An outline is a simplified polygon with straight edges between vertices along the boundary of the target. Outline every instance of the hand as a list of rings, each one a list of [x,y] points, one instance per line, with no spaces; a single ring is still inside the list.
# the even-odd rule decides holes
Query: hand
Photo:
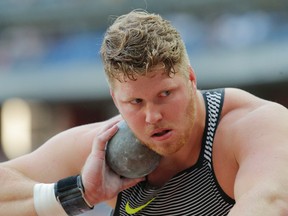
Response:
[[[118,128],[116,124],[122,119],[120,117],[116,117],[104,122],[102,126],[97,129],[93,143],[92,150],[90,154],[87,159],[82,171],[82,177],[83,183],[85,190],[85,197],[89,203],[94,205],[100,202],[114,198],[119,192],[132,186],[145,179],[142,178],[132,179],[122,178],[111,170],[108,166],[105,161],[105,147],[108,140],[117,132]]]

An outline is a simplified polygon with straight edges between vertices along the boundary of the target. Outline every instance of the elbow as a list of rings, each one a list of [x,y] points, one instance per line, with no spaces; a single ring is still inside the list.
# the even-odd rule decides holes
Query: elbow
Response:
[[[269,196],[267,199],[267,205],[271,207],[271,208],[276,210],[277,208],[278,214],[276,215],[283,216],[287,216],[288,214],[288,197],[282,197],[282,196],[278,194],[276,194]]]

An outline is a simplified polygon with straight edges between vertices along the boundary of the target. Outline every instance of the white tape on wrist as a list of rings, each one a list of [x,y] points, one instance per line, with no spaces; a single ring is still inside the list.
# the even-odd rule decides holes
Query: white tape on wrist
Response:
[[[51,184],[35,184],[34,189],[34,206],[38,216],[67,216],[66,212],[64,210],[61,205],[57,202],[54,192],[54,185],[53,183]]]

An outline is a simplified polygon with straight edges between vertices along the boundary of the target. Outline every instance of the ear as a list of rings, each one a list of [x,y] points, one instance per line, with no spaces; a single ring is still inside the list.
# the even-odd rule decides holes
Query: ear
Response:
[[[189,65],[189,69],[188,67],[189,73],[189,80],[191,81],[195,88],[197,85],[197,81],[195,73],[192,67]]]

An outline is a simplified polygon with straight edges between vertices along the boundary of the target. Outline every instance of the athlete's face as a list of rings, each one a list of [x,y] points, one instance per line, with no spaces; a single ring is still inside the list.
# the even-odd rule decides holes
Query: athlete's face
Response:
[[[194,100],[196,92],[195,81],[191,75],[189,79],[178,73],[172,77],[167,76],[162,69],[156,69],[153,75],[137,77],[137,81],[129,81],[121,83],[116,80],[111,91],[112,97],[120,113],[136,136],[150,148],[164,156],[170,155],[178,151],[190,138],[195,118],[195,104]]]

